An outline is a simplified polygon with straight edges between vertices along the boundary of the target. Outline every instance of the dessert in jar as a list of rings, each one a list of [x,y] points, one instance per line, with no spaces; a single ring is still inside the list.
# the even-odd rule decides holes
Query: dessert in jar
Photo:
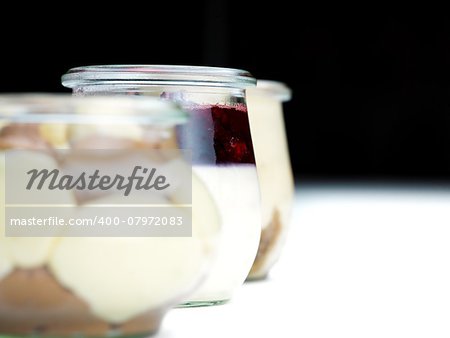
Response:
[[[248,277],[249,280],[265,278],[270,269],[279,257],[287,235],[294,194],[294,184],[285,129],[282,104],[290,99],[291,91],[286,85],[280,82],[265,80],[257,80],[257,87],[247,89],[247,100],[251,130],[254,147],[261,193],[262,219],[262,232],[258,252]]]
[[[219,214],[211,195],[195,173],[192,177],[192,235],[184,237],[140,237],[127,235],[112,237],[72,237],[66,232],[54,232],[55,236],[37,237],[6,237],[8,228],[5,218],[10,198],[6,176],[20,181],[21,173],[31,168],[65,169],[69,160],[71,168],[81,165],[83,170],[92,164],[92,158],[86,157],[80,159],[76,157],[91,149],[99,154],[96,164],[102,163],[101,171],[111,164],[112,171],[121,165],[120,158],[109,159],[101,150],[119,152],[126,157],[138,150],[143,154],[152,154],[147,162],[171,166],[173,158],[165,156],[164,150],[172,147],[176,125],[186,122],[187,115],[174,104],[149,98],[75,98],[71,95],[18,94],[12,95],[0,95],[0,240],[0,335],[64,337],[83,336],[103,337],[126,336],[147,336],[157,331],[166,312],[194,291],[205,277],[214,258],[220,229]],[[71,207],[72,216],[82,215],[87,205],[112,205],[106,213],[121,208],[119,195],[114,191],[104,190],[93,195],[82,190],[60,190],[35,190],[34,197],[45,204],[56,199],[61,204],[59,208],[45,209],[50,215],[65,206]],[[147,212],[154,203],[178,208],[179,190],[174,189],[155,195],[150,189],[130,196],[126,203],[150,205],[139,210]]]
[[[190,119],[188,123],[178,127],[178,144],[180,148],[192,150],[193,171],[206,185],[218,207],[222,222],[222,229],[217,258],[207,278],[198,291],[180,306],[195,306],[220,304],[229,300],[236,289],[240,287],[246,279],[256,255],[261,230],[260,195],[245,96],[245,89],[255,85],[256,81],[247,71],[226,68],[183,66],[151,65],[106,65],[80,67],[69,70],[62,78],[63,85],[72,89],[76,96],[107,95],[133,95],[154,96],[177,102],[189,113]]]

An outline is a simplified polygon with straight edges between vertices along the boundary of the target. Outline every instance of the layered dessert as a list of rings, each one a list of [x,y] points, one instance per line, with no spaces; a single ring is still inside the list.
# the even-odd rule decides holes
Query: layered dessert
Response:
[[[243,284],[255,258],[261,232],[260,195],[254,154],[246,106],[245,89],[254,86],[256,82],[255,78],[245,70],[225,68],[182,65],[100,65],[71,68],[62,78],[63,85],[72,89],[75,96],[152,96],[181,105],[189,114],[188,123],[178,126],[177,138],[178,148],[192,150],[193,172],[202,180],[216,203],[222,220],[222,234],[219,245],[217,258],[207,278],[198,291],[180,306],[195,306],[220,304],[229,300],[236,289]]]
[[[231,298],[234,291],[242,285],[254,261],[259,241],[261,228],[260,223],[260,196],[254,155],[248,120],[246,105],[227,106],[223,105],[196,105],[183,103],[190,114],[190,122],[178,128],[178,137],[180,144],[180,148],[192,149],[193,159],[193,170],[206,185],[218,207],[222,223],[222,231],[218,248],[218,255],[206,280],[197,291],[182,305],[189,306],[217,304],[225,302]]]
[[[192,178],[192,237],[64,237],[64,233],[57,237],[5,237],[5,190],[0,188],[0,334],[52,336],[126,336],[147,335],[157,331],[164,315],[170,307],[185,299],[202,282],[215,254],[220,226],[220,216],[213,199],[202,181],[193,173]],[[171,138],[155,138],[155,134],[137,125],[123,126],[119,128],[104,128],[96,125],[34,124],[4,123],[0,130],[0,185],[5,187],[5,154],[22,148],[21,156],[29,165],[38,167],[59,168],[65,164],[56,154],[55,148],[63,147],[69,150],[89,147],[95,149],[147,149],[164,148]],[[116,197],[108,192],[98,195],[84,194],[62,189],[59,199],[61,203],[73,205],[77,212],[83,213],[83,206],[93,204],[112,204]],[[171,204],[176,208],[180,197],[173,188],[163,197],[143,193],[130,202],[138,204],[146,203]]]
[[[284,122],[282,102],[290,98],[290,90],[282,83],[271,81],[258,80],[257,87],[247,89],[247,101],[250,124],[252,134],[261,193],[262,225],[261,237],[257,255],[247,279],[260,279],[265,277],[279,257],[287,236],[294,194],[294,183],[288,149]]]

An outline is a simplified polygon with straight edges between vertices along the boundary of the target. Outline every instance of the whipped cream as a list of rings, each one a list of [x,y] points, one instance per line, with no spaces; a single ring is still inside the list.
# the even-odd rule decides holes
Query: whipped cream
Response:
[[[242,285],[245,280],[254,260],[258,247],[261,229],[260,200],[259,188],[255,165],[238,165],[212,166],[194,166],[193,171],[205,184],[218,206],[222,221],[222,233],[219,241],[217,257],[205,281],[199,289],[189,298],[188,302],[212,302],[229,300],[236,289]]]

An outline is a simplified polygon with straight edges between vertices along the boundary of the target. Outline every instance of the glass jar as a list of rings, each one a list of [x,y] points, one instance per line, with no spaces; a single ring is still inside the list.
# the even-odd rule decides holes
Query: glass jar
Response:
[[[222,234],[219,246],[218,256],[206,280],[196,294],[180,306],[195,306],[220,304],[229,300],[235,290],[243,284],[250,270],[257,251],[261,230],[260,197],[253,148],[246,107],[245,89],[255,85],[256,81],[247,71],[225,68],[159,65],[107,65],[80,67],[69,70],[62,78],[63,85],[73,89],[74,95],[132,95],[155,96],[180,103],[190,116],[189,123],[178,128],[179,148],[192,149],[193,161],[193,170],[206,185],[219,207],[222,220]]]
[[[70,94],[0,95],[0,259],[0,335],[68,337],[81,336],[109,337],[122,336],[146,336],[157,331],[166,312],[196,290],[206,275],[215,255],[220,227],[219,213],[209,192],[184,159],[176,156],[181,151],[171,146],[176,135],[175,126],[186,122],[188,116],[174,104],[155,99],[134,97],[76,98]],[[142,181],[130,169],[154,169],[168,180],[169,186],[158,191],[142,185]],[[187,233],[153,233],[152,222],[160,222],[167,229],[176,215],[186,222]],[[53,176],[44,179],[45,172],[40,177],[40,188],[30,177],[34,171],[48,170]],[[140,182],[142,187],[124,191],[124,178],[133,183]],[[107,186],[113,178],[117,185]],[[185,185],[193,191],[181,190]],[[184,181],[176,180],[178,174]]]
[[[286,85],[280,82],[264,80],[258,80],[256,88],[248,88],[247,93],[247,100],[251,130],[252,134],[261,193],[262,211],[262,232],[258,252],[248,277],[251,280],[264,278],[279,257],[287,235],[294,195],[294,184],[286,137],[282,104],[290,99],[291,91]]]

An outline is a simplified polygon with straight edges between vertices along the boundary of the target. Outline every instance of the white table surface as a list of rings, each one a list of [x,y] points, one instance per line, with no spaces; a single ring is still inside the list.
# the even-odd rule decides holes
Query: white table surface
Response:
[[[371,337],[450,337],[450,189],[360,186],[304,184],[300,183],[297,190],[295,206],[289,238],[280,260],[266,281],[245,284],[229,304],[213,307],[170,310],[157,338],[189,337],[198,338],[229,337],[356,337],[360,338]]]

